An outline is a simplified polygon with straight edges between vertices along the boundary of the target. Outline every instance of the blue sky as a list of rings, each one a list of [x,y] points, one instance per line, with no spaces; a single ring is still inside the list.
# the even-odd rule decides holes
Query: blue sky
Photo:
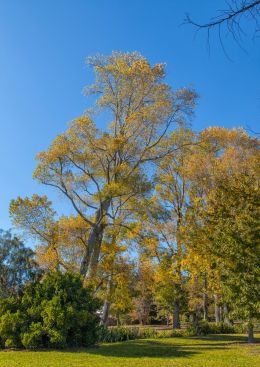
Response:
[[[55,201],[59,211],[66,207],[65,203],[50,190],[41,186],[32,180],[36,153],[47,148],[54,137],[65,129],[72,119],[82,114],[90,102],[82,93],[83,88],[92,81],[92,72],[85,66],[85,58],[96,53],[110,54],[112,50],[125,51],[139,51],[152,62],[165,62],[167,66],[167,81],[175,88],[192,85],[201,96],[193,124],[194,130],[200,130],[208,126],[217,125],[232,127],[249,125],[253,129],[259,131],[260,107],[260,39],[253,40],[250,35],[244,39],[245,52],[238,47],[231,38],[223,36],[225,46],[233,62],[226,58],[216,35],[212,35],[210,55],[206,46],[206,34],[200,33],[195,37],[195,30],[190,26],[180,26],[187,11],[198,21],[207,20],[216,14],[216,10],[225,8],[225,1],[191,0],[106,0],[0,0],[0,165],[1,169],[0,192],[0,228],[7,229],[11,224],[8,213],[9,202],[12,198],[39,193],[46,193]]]

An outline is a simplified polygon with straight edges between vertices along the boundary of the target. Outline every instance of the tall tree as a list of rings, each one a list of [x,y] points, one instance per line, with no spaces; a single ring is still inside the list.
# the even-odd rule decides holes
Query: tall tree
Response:
[[[224,290],[225,298],[232,306],[234,315],[247,322],[248,326],[248,341],[253,343],[253,329],[254,319],[260,319],[260,304],[259,300],[260,286],[260,251],[259,230],[260,224],[259,217],[259,205],[260,201],[259,188],[260,177],[255,175],[248,176],[248,174],[242,174],[234,178],[230,182],[220,183],[210,198],[207,214],[207,218],[205,231],[211,233],[209,241],[208,247],[214,257],[218,267],[222,269],[222,286]]]
[[[198,180],[199,186],[193,185],[192,210],[194,215],[190,218],[193,224],[193,238],[189,251],[189,255],[193,253],[192,264],[196,258],[208,263],[208,274],[213,273],[220,284],[215,284],[216,296],[221,295],[225,302],[229,302],[232,306],[234,314],[248,321],[249,329],[249,341],[252,341],[252,320],[259,317],[259,304],[258,300],[259,288],[259,241],[257,233],[259,226],[259,146],[257,140],[249,137],[242,129],[229,130],[221,128],[210,128],[200,134],[204,141],[203,149],[199,151],[200,163],[194,166],[194,181]],[[215,297],[217,306],[220,301]],[[197,157],[193,162],[191,158],[191,168]]]
[[[157,163],[156,180],[156,190],[158,203],[164,210],[164,214],[160,216],[156,216],[154,229],[157,233],[158,242],[160,245],[157,251],[157,257],[160,265],[158,267],[159,273],[165,272],[166,276],[160,277],[162,286],[168,291],[164,293],[168,301],[166,303],[171,299],[172,303],[173,323],[173,328],[180,328],[180,311],[184,293],[184,283],[182,266],[182,262],[185,251],[185,243],[183,234],[186,220],[185,218],[188,204],[189,179],[187,169],[187,165],[191,152],[191,148],[195,142],[195,135],[190,129],[184,128],[180,128],[173,133],[165,142],[166,148],[176,152],[169,154],[161,161]],[[181,147],[177,151],[175,147]]]
[[[108,57],[101,56],[90,58],[89,63],[94,69],[96,76],[95,83],[87,89],[88,93],[97,95],[96,107],[81,117],[73,121],[69,129],[57,137],[46,151],[38,154],[37,158],[39,163],[34,173],[34,178],[44,184],[55,188],[67,198],[77,213],[89,228],[86,249],[81,265],[80,273],[84,276],[91,276],[96,273],[102,240],[106,227],[113,225],[118,213],[124,209],[132,199],[144,194],[150,188],[147,179],[150,164],[167,155],[169,151],[162,148],[164,140],[173,124],[184,120],[192,111],[195,103],[196,95],[193,90],[181,89],[174,92],[163,80],[165,73],[165,68],[163,64],[150,65],[146,59],[137,53],[114,53]],[[111,121],[104,131],[98,129],[93,120],[94,115],[97,111],[106,113],[102,115]]]

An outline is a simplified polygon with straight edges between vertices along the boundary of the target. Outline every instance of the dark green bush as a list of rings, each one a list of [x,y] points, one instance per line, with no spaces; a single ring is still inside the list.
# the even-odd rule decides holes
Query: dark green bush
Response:
[[[162,338],[179,337],[185,335],[185,330],[157,330],[153,328],[131,327],[121,326],[108,328],[102,325],[99,330],[99,342],[105,342],[110,343],[122,341],[138,339],[155,338]]]
[[[130,340],[138,339],[139,337],[139,328],[137,327],[123,327],[123,326],[108,328],[104,326],[101,326],[99,330],[99,341],[102,342],[108,342],[108,343],[112,342],[116,342]]]
[[[235,328],[223,322],[217,323],[208,322],[203,320],[201,321],[200,321],[196,324],[188,326],[187,330],[187,334],[192,335],[198,335],[217,334],[228,334],[235,333]]]
[[[16,299],[10,298],[0,300],[0,338],[6,347],[24,347],[28,348],[47,347],[63,348],[69,346],[85,346],[93,344],[97,341],[98,335],[98,318],[95,313],[100,306],[99,301],[93,297],[91,290],[83,287],[82,279],[77,275],[69,273],[64,274],[57,272],[48,275],[42,282],[35,282],[28,285],[21,296]]]

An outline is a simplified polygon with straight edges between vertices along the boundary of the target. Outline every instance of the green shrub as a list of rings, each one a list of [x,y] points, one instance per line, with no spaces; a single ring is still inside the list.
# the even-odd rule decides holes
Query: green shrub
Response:
[[[228,324],[224,322],[219,322],[221,323],[214,323],[212,326],[214,332],[211,333],[220,334],[231,334],[236,332],[234,326]]]
[[[32,283],[26,287],[22,296],[15,302],[13,299],[1,300],[0,305],[0,337],[6,347],[24,347],[28,348],[47,347],[63,348],[69,346],[85,346],[93,344],[97,341],[98,335],[98,318],[95,313],[100,306],[100,302],[93,297],[91,290],[83,287],[82,279],[77,275],[69,273],[64,274],[57,272],[48,275],[42,282],[36,282]]]
[[[184,335],[185,331],[183,330],[157,330],[153,328],[129,327],[124,326],[114,327],[108,328],[102,325],[99,330],[99,342],[116,342],[130,340],[138,339],[157,338],[162,338],[179,337]]]
[[[29,326],[29,330],[22,335],[21,338],[22,345],[27,348],[31,348],[44,347],[44,342],[43,344],[44,336],[44,335],[48,335],[47,334],[44,329],[41,322],[36,322],[38,323],[33,323]]]
[[[187,330],[186,328],[187,335],[198,335],[217,334],[228,334],[235,333],[235,328],[223,322],[217,323],[213,323],[202,320],[203,321],[200,321],[196,324],[188,326]]]
[[[248,329],[248,327],[247,323],[242,323],[244,322],[237,324],[234,326],[236,332],[239,333],[247,333]]]
[[[187,329],[173,330],[157,330],[153,328],[129,327],[124,326],[114,327],[108,328],[102,325],[99,329],[99,342],[105,342],[110,343],[122,341],[138,339],[155,338],[167,338],[176,337],[191,336],[212,334],[216,334],[235,333],[235,328],[224,323],[212,323],[204,321],[200,321],[195,325],[190,325]]]
[[[108,328],[104,326],[101,326],[99,332],[99,341],[102,342],[116,342],[130,340],[138,339],[139,337],[139,328],[137,327],[122,327],[124,326]]]

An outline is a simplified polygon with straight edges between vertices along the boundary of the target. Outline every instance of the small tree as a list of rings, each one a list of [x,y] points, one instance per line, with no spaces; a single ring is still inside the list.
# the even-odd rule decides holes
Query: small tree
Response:
[[[100,306],[100,302],[93,297],[91,290],[83,287],[83,283],[80,276],[69,273],[63,274],[59,272],[49,274],[42,282],[33,282],[26,287],[22,296],[15,298],[9,298],[5,300],[1,300],[0,307],[0,334],[3,342],[6,347],[24,347],[28,348],[45,347],[56,347],[61,348],[69,346],[85,346],[96,343],[97,339],[98,318],[96,312]]]
[[[37,263],[35,261],[34,253],[32,249],[28,248],[16,237],[12,235],[10,231],[4,231],[0,230],[0,297],[5,297],[14,296],[21,292],[24,285],[29,281],[35,279],[40,273]]]

